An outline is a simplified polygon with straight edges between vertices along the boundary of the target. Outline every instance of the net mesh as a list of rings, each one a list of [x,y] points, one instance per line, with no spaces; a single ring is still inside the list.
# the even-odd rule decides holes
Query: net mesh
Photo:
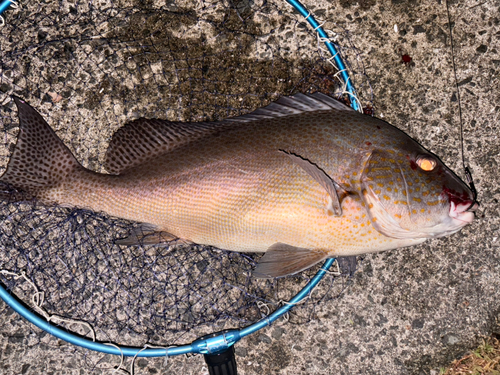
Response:
[[[38,110],[85,167],[102,173],[105,150],[113,132],[128,121],[142,117],[182,121],[218,120],[250,112],[284,95],[317,91],[341,97],[342,86],[310,27],[298,21],[290,7],[277,2],[244,0],[236,1],[123,1],[94,2],[56,1],[46,3],[30,2],[6,13],[6,24],[0,31],[0,110],[2,142],[0,149],[0,174],[4,171],[14,146],[18,130],[17,112],[10,95],[20,96]],[[45,294],[42,308],[50,314],[87,322],[95,329],[98,340],[140,346],[145,344],[172,345],[189,342],[204,334],[227,328],[242,327],[261,319],[296,294],[316,271],[317,267],[297,276],[274,280],[260,280],[249,277],[259,255],[237,253],[199,246],[116,246],[112,241],[125,237],[136,224],[82,209],[45,206],[37,201],[19,203],[3,202],[0,206],[0,269],[26,276],[34,285],[9,274],[0,274],[0,280],[17,296],[28,304],[36,288]],[[343,290],[344,280],[328,276],[321,285],[289,318],[298,324],[314,317],[314,306],[322,299],[335,297]],[[64,323],[74,332],[89,336],[89,330],[82,325]],[[334,35],[340,43],[349,38],[340,29]],[[351,48],[343,54],[356,54]]]

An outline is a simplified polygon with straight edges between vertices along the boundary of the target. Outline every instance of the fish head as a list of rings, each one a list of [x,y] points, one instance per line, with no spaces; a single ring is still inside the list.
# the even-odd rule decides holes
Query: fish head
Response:
[[[361,178],[361,196],[373,225],[375,229],[386,236],[399,239],[410,238],[428,238],[445,236],[456,232],[474,220],[474,212],[478,206],[473,193],[468,186],[448,168],[444,164],[440,159],[413,141],[403,149],[373,150],[366,163]]]

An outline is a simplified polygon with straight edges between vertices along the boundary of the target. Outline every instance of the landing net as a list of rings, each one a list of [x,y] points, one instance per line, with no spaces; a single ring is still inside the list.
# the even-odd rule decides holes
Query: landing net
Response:
[[[268,104],[283,95],[319,91],[348,101],[344,85],[316,33],[284,1],[110,1],[90,2],[53,1],[48,3],[26,2],[20,8],[7,10],[5,24],[0,30],[0,126],[2,138],[0,149],[0,174],[4,171],[14,146],[18,131],[17,111],[10,96],[17,95],[37,109],[84,166],[103,173],[104,154],[112,134],[128,121],[142,117],[182,121],[218,120],[243,114]],[[169,346],[189,342],[205,334],[228,328],[244,327],[268,315],[298,292],[317,271],[317,267],[295,276],[274,280],[260,280],[249,277],[260,255],[237,253],[199,246],[142,246],[122,247],[112,244],[115,239],[125,237],[136,224],[82,209],[45,206],[37,202],[0,204],[0,271],[0,281],[17,297],[36,311],[74,332],[96,340],[140,347],[146,344]],[[291,322],[302,323],[314,318],[315,308],[321,300],[336,298],[345,287],[345,280],[329,275],[289,317]],[[345,62],[352,62],[350,75],[361,96],[369,97],[369,90],[347,34],[330,22],[323,26],[340,46]]]

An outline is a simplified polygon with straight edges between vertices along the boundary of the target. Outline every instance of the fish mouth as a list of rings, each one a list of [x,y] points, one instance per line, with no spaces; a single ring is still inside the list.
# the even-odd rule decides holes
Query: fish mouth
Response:
[[[450,199],[450,207],[449,216],[455,220],[464,223],[464,225],[471,223],[474,220],[475,216],[474,212],[479,208],[479,203],[476,201],[466,201],[458,202],[455,200]]]
[[[464,226],[470,223],[474,220],[475,216],[474,212],[479,208],[479,204],[476,200],[476,196],[467,185],[466,185],[457,177],[454,174],[450,176],[456,181],[448,186],[443,186],[443,195],[448,197],[449,205],[449,215],[450,217],[456,225]]]

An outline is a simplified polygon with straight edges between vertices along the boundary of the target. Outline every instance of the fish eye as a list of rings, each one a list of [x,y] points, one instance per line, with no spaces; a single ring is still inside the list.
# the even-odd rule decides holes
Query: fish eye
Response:
[[[427,171],[431,171],[435,168],[437,164],[436,160],[428,156],[419,156],[416,161],[417,164],[422,170]]]

